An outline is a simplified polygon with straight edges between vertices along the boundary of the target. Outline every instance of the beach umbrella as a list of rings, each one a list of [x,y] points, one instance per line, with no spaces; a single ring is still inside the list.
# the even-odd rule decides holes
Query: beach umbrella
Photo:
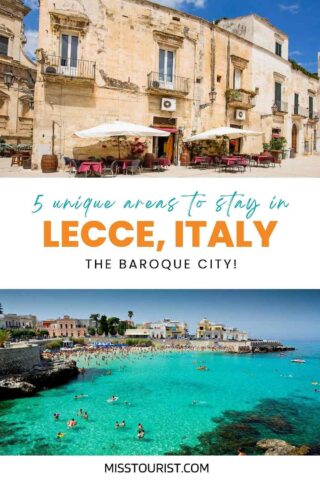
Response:
[[[112,137],[118,137],[118,142],[119,158],[120,160],[120,137],[167,137],[171,134],[168,132],[150,127],[124,122],[119,121],[115,121],[110,123],[105,123],[89,129],[75,132],[75,135],[80,138],[94,138],[102,140]]]
[[[256,136],[263,135],[263,133],[254,131],[237,128],[227,127],[219,127],[201,133],[190,137],[185,142],[195,142],[205,140],[210,140],[219,137],[227,137],[230,139],[234,139],[249,136]]]

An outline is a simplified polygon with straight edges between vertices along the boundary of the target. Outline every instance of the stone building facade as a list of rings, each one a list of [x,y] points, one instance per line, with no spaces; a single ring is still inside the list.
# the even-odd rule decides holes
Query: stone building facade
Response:
[[[235,341],[240,342],[248,340],[248,333],[237,329],[233,327],[228,327],[222,324],[218,324],[211,322],[206,318],[205,318],[199,322],[197,326],[196,335],[196,339],[208,339],[216,341],[214,342],[231,341]]]
[[[314,75],[308,75],[299,70],[297,65],[292,63],[289,59],[289,40],[286,34],[270,24],[267,20],[253,14],[243,17],[219,21],[218,26],[242,38],[247,44],[247,52],[250,70],[249,77],[241,79],[245,88],[255,92],[253,109],[248,111],[246,120],[235,123],[239,126],[247,127],[264,132],[264,141],[268,142],[274,136],[282,136],[286,138],[288,147],[293,149],[297,154],[309,154],[320,150],[320,130],[318,126],[319,114],[320,82]]]
[[[53,320],[46,320],[41,322],[42,328],[48,330],[50,338],[59,338],[63,337],[68,338],[74,337],[75,338],[84,337],[87,333],[87,329],[80,320],[73,319],[69,316],[65,315],[64,317]]]
[[[293,70],[288,58],[288,39],[286,35],[256,15],[214,23],[146,0],[93,0],[89,3],[78,0],[40,0],[40,23],[37,77],[35,96],[35,118],[33,162],[39,164],[43,154],[56,153],[63,162],[63,156],[78,158],[82,156],[114,154],[112,142],[89,142],[76,138],[73,132],[115,120],[128,121],[170,130],[170,138],[149,140],[148,148],[158,156],[165,154],[175,164],[179,160],[183,139],[207,129],[227,125],[262,131],[265,135],[233,142],[233,148],[246,153],[261,152],[263,142],[269,142],[273,134],[287,137],[289,148],[293,143],[293,124],[299,131],[294,138],[297,154],[306,150],[306,138],[314,139],[317,124],[313,119],[292,115],[294,93],[298,93],[302,108],[307,100],[308,92],[314,92],[314,117],[317,112],[319,81]],[[308,151],[312,151],[317,141],[311,141]],[[313,122],[315,128],[305,128]],[[277,110],[272,109],[277,102]]]
[[[37,329],[37,318],[35,315],[5,314],[0,316],[0,329]]]
[[[33,96],[36,73],[36,67],[34,63],[28,59],[23,50],[26,40],[24,33],[23,21],[25,16],[30,10],[19,0],[1,0],[0,7],[0,138],[7,143],[14,144],[25,143],[29,144],[32,142],[33,128]]]

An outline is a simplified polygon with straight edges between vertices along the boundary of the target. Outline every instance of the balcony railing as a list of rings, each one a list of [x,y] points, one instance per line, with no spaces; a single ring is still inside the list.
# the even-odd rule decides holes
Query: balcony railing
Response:
[[[254,107],[255,105],[255,94],[244,90],[238,89],[229,89],[231,90],[227,90],[226,95],[227,103],[231,106],[235,107],[236,108],[240,108],[249,109]]]
[[[309,112],[308,108],[304,107],[301,107],[300,105],[294,105],[292,111],[292,115],[298,116],[306,118],[309,116]]]
[[[310,112],[308,108],[308,112],[307,116],[310,122],[318,122],[319,120],[319,115],[315,112]]]
[[[276,100],[274,103],[277,108],[277,113],[288,113],[288,104],[289,103]]]
[[[152,90],[158,91],[165,90],[170,90],[184,94],[188,95],[189,91],[189,79],[187,78],[177,76],[167,75],[161,73],[155,72],[151,72],[148,76],[148,88]]]
[[[60,56],[51,55],[47,55],[45,63],[42,64],[42,75],[57,77],[57,76],[64,77],[68,77],[81,79],[94,80],[95,78],[96,63],[91,61],[75,59],[71,58],[64,58]]]

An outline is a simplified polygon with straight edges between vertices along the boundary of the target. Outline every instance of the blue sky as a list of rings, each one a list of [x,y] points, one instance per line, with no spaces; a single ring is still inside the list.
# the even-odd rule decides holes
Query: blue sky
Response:
[[[92,313],[99,313],[126,319],[128,310],[133,310],[136,323],[162,320],[166,317],[176,320],[188,322],[191,333],[194,333],[196,323],[204,317],[214,322],[245,329],[253,337],[287,340],[320,340],[320,291],[289,291],[215,290],[202,291],[164,290],[153,291],[105,290],[25,290],[18,291],[1,290],[0,299],[5,313],[36,314],[39,320],[54,318],[68,314],[77,318],[87,318]]]
[[[223,17],[233,17],[241,15],[245,15],[253,12],[267,18],[276,26],[288,34],[290,41],[290,56],[309,70],[313,72],[317,72],[317,52],[320,51],[320,38],[319,31],[320,25],[319,4],[319,0],[223,0],[160,0],[157,2],[206,18],[211,21]],[[29,40],[28,51],[34,52],[36,47],[36,43],[38,24],[38,0],[24,0],[25,4],[29,5],[33,10],[26,18],[26,29]]]

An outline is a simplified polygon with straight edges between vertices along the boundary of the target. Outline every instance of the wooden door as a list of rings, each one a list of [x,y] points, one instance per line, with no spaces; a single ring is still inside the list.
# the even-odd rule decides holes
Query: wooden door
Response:
[[[293,124],[292,129],[292,149],[293,149],[296,154],[297,152],[297,138],[298,134],[297,127],[295,124]]]

